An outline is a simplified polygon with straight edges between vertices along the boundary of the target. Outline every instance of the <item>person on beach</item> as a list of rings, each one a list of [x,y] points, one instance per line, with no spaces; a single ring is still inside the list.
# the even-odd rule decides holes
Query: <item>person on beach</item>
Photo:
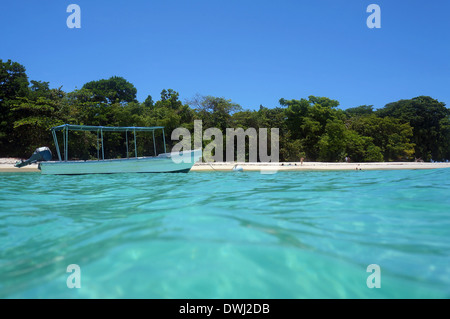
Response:
[[[303,165],[303,162],[304,158],[302,156],[300,160],[301,165]]]

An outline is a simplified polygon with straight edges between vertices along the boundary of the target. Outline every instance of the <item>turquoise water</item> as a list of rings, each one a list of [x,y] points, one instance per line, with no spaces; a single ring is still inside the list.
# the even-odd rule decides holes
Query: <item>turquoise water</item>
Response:
[[[262,175],[256,172],[220,173],[91,175],[79,176],[43,176],[37,173],[17,174],[0,173],[0,298],[450,298],[450,169],[433,170],[322,172],[285,172],[272,175]],[[69,274],[66,269],[69,264],[78,264],[81,270],[81,288],[68,289],[66,282]],[[365,270],[369,264],[379,264],[381,288],[368,288],[366,282],[370,273]]]

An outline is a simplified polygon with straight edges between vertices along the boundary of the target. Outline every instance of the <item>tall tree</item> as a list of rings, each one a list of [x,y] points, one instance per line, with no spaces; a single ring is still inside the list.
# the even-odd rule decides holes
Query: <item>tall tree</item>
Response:
[[[224,97],[202,96],[198,95],[191,100],[187,103],[192,106],[196,109],[198,115],[203,121],[203,127],[206,128],[211,127],[215,127],[221,129],[224,133],[226,130],[226,128],[231,127],[231,118],[234,113],[242,110],[242,107],[238,104],[233,102],[229,99],[225,99]]]
[[[349,123],[349,128],[355,131],[362,136],[370,137],[375,145],[381,150],[385,161],[412,160],[414,155],[414,144],[410,142],[413,135],[413,129],[408,123],[404,123],[398,119],[390,117],[378,117],[374,115],[359,117],[352,118]]]
[[[0,106],[3,106],[5,101],[13,99],[17,97],[22,97],[28,95],[28,84],[29,86],[28,78],[26,74],[26,70],[24,66],[16,62],[12,62],[11,60],[4,62],[0,58]]]
[[[290,100],[280,99],[280,104],[286,107],[286,124],[292,138],[300,140],[301,151],[306,154],[307,158],[311,160],[317,160],[320,156],[320,148],[319,141],[326,130],[326,126],[330,121],[341,120],[345,117],[343,111],[335,109],[339,105],[338,101],[323,97],[309,96],[308,100],[304,99],[298,100]]]
[[[26,97],[29,93],[28,85],[29,85],[25,67],[18,63],[10,60],[5,62],[0,59],[0,156],[16,156],[14,136],[14,131],[13,122],[15,121],[14,114],[12,111],[13,105],[18,98]]]
[[[371,114],[374,112],[373,107],[373,105],[361,105],[361,106],[349,108],[346,109],[345,112],[349,117],[358,116],[370,115]]]
[[[122,77],[114,76],[108,79],[103,79],[96,81],[92,81],[87,83],[83,85],[82,89],[88,90],[92,93],[91,97],[92,101],[106,103],[110,104],[114,103],[137,102],[136,98],[137,90],[134,85],[129,82]]]
[[[388,116],[398,119],[404,123],[409,123],[413,128],[413,132],[412,141],[415,145],[415,156],[420,157],[425,160],[436,159],[442,160],[449,152],[440,148],[445,139],[445,124],[450,115],[450,110],[445,107],[445,103],[439,101],[428,96],[420,96],[415,98],[407,100],[402,100],[388,104],[383,108],[378,110],[376,114],[381,117]]]

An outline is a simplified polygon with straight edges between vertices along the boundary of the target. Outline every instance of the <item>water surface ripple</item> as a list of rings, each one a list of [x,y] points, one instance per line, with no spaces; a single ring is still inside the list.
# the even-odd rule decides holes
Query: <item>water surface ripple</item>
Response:
[[[0,173],[0,298],[450,298],[450,169],[430,170],[325,172],[282,172],[271,175],[248,172],[235,173],[133,174],[69,176],[45,176],[33,173],[22,174]],[[66,284],[68,264],[78,264],[81,269],[81,289],[69,289]],[[369,264],[378,264],[381,269],[381,288],[369,289],[366,284]]]

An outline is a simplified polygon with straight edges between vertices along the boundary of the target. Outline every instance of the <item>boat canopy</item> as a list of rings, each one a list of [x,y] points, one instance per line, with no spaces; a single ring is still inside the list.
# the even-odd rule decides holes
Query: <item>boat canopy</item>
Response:
[[[77,125],[67,124],[63,124],[63,125],[52,127],[51,130],[54,131],[70,130],[75,131],[105,131],[103,132],[112,131],[117,131],[121,132],[132,131],[152,131],[160,129],[164,129],[165,128],[161,126],[149,127],[119,127],[99,126]]]
[[[137,158],[136,132],[141,132],[145,131],[154,133],[153,134],[154,157],[158,155],[156,150],[155,137],[155,130],[162,130],[163,141],[164,145],[164,154],[166,151],[166,145],[165,140],[164,127],[160,126],[148,127],[121,127],[99,126],[80,125],[64,124],[59,126],[53,127],[51,129],[55,144],[59,161],[62,161],[62,158],[56,133],[61,131],[63,135],[64,161],[68,161],[68,131],[86,131],[97,132],[97,159],[105,160],[103,142],[103,132],[126,132],[126,145],[127,159],[128,157],[128,132],[133,132],[134,138],[134,143],[135,157]],[[101,144],[101,158],[100,155],[100,142]]]

